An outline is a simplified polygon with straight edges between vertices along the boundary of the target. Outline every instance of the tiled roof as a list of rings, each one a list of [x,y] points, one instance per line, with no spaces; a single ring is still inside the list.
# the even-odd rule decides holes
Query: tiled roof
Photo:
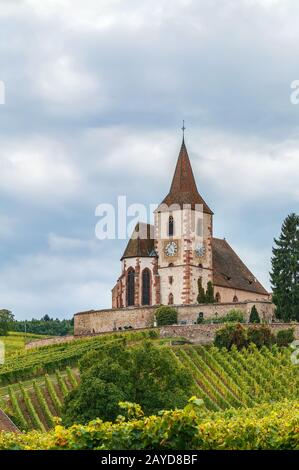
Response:
[[[217,286],[243,290],[260,294],[267,295],[268,293],[242,261],[230,246],[225,239],[212,238],[213,269],[213,282],[215,286]]]
[[[184,140],[183,139],[172,182],[170,190],[168,194],[164,199],[158,208],[163,204],[169,206],[173,204],[178,204],[181,208],[185,204],[191,204],[192,209],[196,204],[203,205],[203,212],[210,214],[214,214],[198,192],[190,161]]]
[[[152,225],[143,223],[138,223],[135,228],[133,233],[128,243],[121,259],[133,257],[143,257],[156,256],[156,253],[154,251],[154,228]]]

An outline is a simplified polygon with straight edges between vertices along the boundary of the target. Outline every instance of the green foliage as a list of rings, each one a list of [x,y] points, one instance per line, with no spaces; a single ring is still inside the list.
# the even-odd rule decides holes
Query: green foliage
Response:
[[[292,212],[284,221],[279,239],[274,239],[275,245],[273,249],[271,280],[273,291],[273,301],[276,306],[276,317],[286,322],[293,320],[299,321],[299,216]]]
[[[74,331],[74,319],[67,320],[69,319],[56,319],[50,318],[47,314],[40,319],[35,319],[23,321],[14,321],[11,326],[11,331],[21,332],[25,332],[36,334],[46,335],[51,336],[59,336],[72,335]]]
[[[258,347],[266,346],[269,347],[275,343],[275,337],[272,333],[270,328],[267,326],[263,324],[264,325],[253,326],[249,327],[247,333],[248,341],[249,343],[253,343]]]
[[[197,302],[201,304],[202,303],[207,303],[207,304],[216,302],[215,301],[214,294],[214,288],[212,283],[210,280],[207,284],[207,287],[206,292],[202,285],[202,278],[200,277],[197,282],[198,284],[198,289]]]
[[[177,311],[174,307],[166,306],[162,305],[155,310],[155,316],[157,321],[157,325],[159,326],[176,324],[177,322]]]
[[[142,416],[127,421],[122,419],[114,423],[96,420],[85,426],[77,424],[68,429],[61,426],[56,426],[55,430],[43,434],[32,432],[26,434],[0,433],[0,450],[28,449],[37,450],[84,450],[88,449],[103,450],[153,450],[212,450],[294,450],[299,448],[299,436],[298,432],[299,418],[299,406],[298,401],[284,401],[274,404],[266,403],[250,409],[244,409],[205,413],[202,408],[200,400],[193,398],[189,404],[182,410],[164,411],[149,419]]]
[[[200,277],[197,282],[198,286],[198,289],[197,302],[201,304],[202,303],[206,303],[206,296],[205,291],[202,285],[202,278]]]
[[[0,309],[0,336],[6,336],[8,333],[11,327],[12,321],[13,323],[14,316],[11,311],[10,311],[6,309],[2,309],[1,311]]]
[[[91,419],[98,417],[105,419],[114,420],[118,415],[120,411],[118,404],[120,402],[127,401],[140,404],[147,415],[157,412],[161,409],[183,406],[186,402],[192,382],[191,373],[174,361],[170,349],[166,347],[158,347],[149,342],[146,342],[130,349],[120,345],[111,348],[107,351],[103,350],[90,354],[80,361],[81,380],[79,387],[67,396],[63,410],[63,422],[68,425],[74,422],[86,423]]]
[[[196,322],[197,324],[201,324],[204,323],[204,317],[203,312],[200,312],[198,315]]]
[[[17,358],[11,357],[7,359],[0,369],[0,385],[8,384],[38,376],[47,373],[51,373],[56,371],[56,369],[64,369],[68,366],[76,366],[80,358],[87,352],[107,347],[107,345],[125,341],[138,341],[147,338],[151,335],[152,330],[147,331],[120,333],[115,333],[91,338],[76,340],[69,342],[41,347],[20,353]]]
[[[252,306],[254,307],[252,307],[249,319],[250,324],[251,323],[260,323],[260,319],[259,314],[257,310],[255,305]]]
[[[208,281],[207,285],[206,296],[206,303],[213,303],[215,302],[214,293],[214,289],[213,285],[211,281]]]
[[[215,346],[220,348],[224,347],[230,350],[234,344],[239,350],[247,345],[247,338],[246,329],[242,325],[238,323],[239,324],[228,324],[216,332],[214,342]]]
[[[244,312],[243,314],[242,310],[236,309],[231,309],[223,318],[224,323],[229,322],[227,323],[233,322],[240,323],[244,323],[245,321],[244,316]]]
[[[276,342],[278,346],[282,347],[286,347],[295,340],[294,332],[294,328],[289,328],[287,329],[278,331],[276,337]]]

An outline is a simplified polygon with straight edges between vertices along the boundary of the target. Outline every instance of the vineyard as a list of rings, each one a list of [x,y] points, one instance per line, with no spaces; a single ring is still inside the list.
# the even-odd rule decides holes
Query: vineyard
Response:
[[[249,409],[265,403],[279,402],[284,399],[299,400],[299,380],[298,367],[291,364],[289,348],[265,347],[259,349],[253,344],[239,351],[235,348],[230,351],[212,346],[182,345],[170,346],[170,339],[158,339],[158,331],[148,330],[149,331],[108,334],[96,337],[19,352],[9,357],[4,365],[0,366],[0,407],[6,411],[21,430],[38,430],[44,432],[52,429],[55,425],[55,417],[60,416],[65,396],[76,387],[79,381],[78,362],[85,353],[120,343],[124,343],[131,347],[145,339],[153,340],[162,347],[166,347],[177,363],[183,365],[192,372],[193,380],[193,394],[202,400],[207,413],[214,412],[219,413],[226,410]]]
[[[275,346],[270,349],[265,346],[260,350],[252,343],[249,348],[245,348],[240,352],[233,348],[232,352],[214,347],[194,346],[187,346],[173,349],[174,358],[192,371],[194,382],[194,394],[203,399],[208,410],[217,411],[229,408],[251,407],[259,403],[278,401],[283,398],[298,399],[299,395],[299,377],[298,368],[291,363],[289,350],[285,348],[280,349]]]
[[[132,342],[147,338],[153,338],[157,336],[157,332],[151,330],[144,332],[129,332],[131,333],[105,335],[93,338],[77,340],[70,343],[66,343],[42,347],[43,348],[33,349],[19,353],[18,356],[11,356],[6,360],[4,365],[0,366],[0,386],[7,384],[12,383],[48,373],[52,373],[57,369],[64,369],[68,366],[72,367],[76,367],[78,361],[83,355],[89,351],[107,347],[110,344],[120,342]]]
[[[33,380],[26,382],[20,382],[0,389],[0,393],[1,407],[5,409],[8,414],[13,417],[15,424],[22,430],[27,430],[36,429],[43,432],[54,427],[55,423],[54,418],[60,416],[62,404],[66,395],[74,388],[78,385],[79,378],[77,372],[68,367],[64,372],[57,370],[51,377],[47,374],[38,379]]]

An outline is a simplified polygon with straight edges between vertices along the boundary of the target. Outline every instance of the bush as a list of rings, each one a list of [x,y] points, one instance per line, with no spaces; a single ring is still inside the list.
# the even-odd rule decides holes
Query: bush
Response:
[[[275,337],[272,333],[270,328],[269,327],[265,325],[260,325],[262,326],[252,326],[248,328],[248,342],[254,343],[258,348],[265,346],[269,347],[273,345],[275,342]]]
[[[121,420],[117,423],[94,421],[85,426],[77,424],[68,429],[58,425],[54,430],[47,433],[39,433],[35,431],[28,433],[0,433],[0,450],[17,450],[21,449],[42,450],[85,450],[89,449],[106,450],[134,450],[157,449],[166,451],[175,450],[274,450],[282,449],[294,450],[299,448],[298,421],[299,408],[298,401],[284,401],[273,404],[267,403],[259,405],[253,408],[223,411],[216,414],[210,414],[204,415],[199,400],[193,399],[183,410],[163,411],[158,415],[147,418],[140,416],[132,420]]]
[[[256,305],[254,305],[251,310],[250,316],[249,318],[249,322],[252,323],[258,323],[262,322],[260,320],[259,314],[255,306]]]
[[[241,310],[235,309],[233,309],[228,312],[228,314],[224,317],[223,321],[225,322],[229,322],[244,323],[244,314]]]
[[[155,315],[157,322],[157,326],[169,325],[176,324],[177,322],[177,310],[173,307],[168,306],[164,306],[162,305],[155,310]]]
[[[216,332],[214,343],[216,347],[220,348],[224,347],[229,350],[230,350],[234,344],[237,348],[239,350],[247,345],[247,338],[246,329],[242,325],[238,323],[239,324],[228,324]]]
[[[276,341],[277,345],[282,347],[286,347],[291,343],[293,342],[295,338],[294,333],[294,328],[288,328],[290,329],[282,330],[278,331],[277,335],[276,336]]]

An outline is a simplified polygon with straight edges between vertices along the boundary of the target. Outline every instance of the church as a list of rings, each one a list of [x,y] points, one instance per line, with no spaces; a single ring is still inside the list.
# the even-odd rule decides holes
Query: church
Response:
[[[270,301],[270,295],[240,258],[227,241],[213,236],[213,212],[198,191],[183,134],[183,138],[169,192],[154,213],[154,225],[138,222],[121,258],[121,273],[112,291],[112,308],[117,309],[159,305],[196,305],[200,287],[206,290],[209,282],[213,285],[215,304]]]

